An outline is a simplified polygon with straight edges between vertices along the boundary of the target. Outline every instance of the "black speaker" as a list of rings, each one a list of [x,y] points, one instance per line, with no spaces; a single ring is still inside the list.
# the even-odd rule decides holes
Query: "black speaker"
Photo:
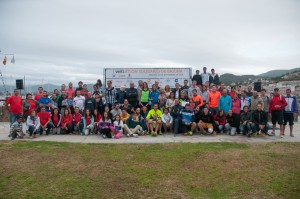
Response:
[[[261,84],[263,83],[259,82],[254,82],[254,91],[261,92]]]
[[[19,89],[23,89],[23,79],[17,79],[16,82],[16,88]]]

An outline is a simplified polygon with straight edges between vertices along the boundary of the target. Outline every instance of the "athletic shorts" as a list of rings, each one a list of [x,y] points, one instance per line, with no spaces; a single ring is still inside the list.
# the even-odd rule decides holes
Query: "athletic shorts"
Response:
[[[280,125],[284,124],[283,123],[283,111],[281,110],[277,110],[279,111],[275,110],[275,112],[273,109],[272,114],[272,124],[275,125],[276,123],[276,122]]]
[[[213,124],[211,123],[206,123],[202,122],[201,125],[204,129],[209,129],[209,128],[213,129]]]
[[[294,114],[292,113],[285,113],[283,114],[284,120],[284,125],[287,125],[288,122],[290,126],[294,125]]]

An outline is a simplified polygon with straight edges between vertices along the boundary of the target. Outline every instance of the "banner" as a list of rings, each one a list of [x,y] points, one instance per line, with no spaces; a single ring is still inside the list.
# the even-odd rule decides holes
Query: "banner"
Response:
[[[136,88],[139,80],[141,80],[148,83],[149,88],[157,81],[159,82],[159,86],[163,87],[168,84],[172,88],[174,88],[176,83],[182,85],[185,79],[189,81],[192,74],[192,68],[105,68],[104,72],[105,85],[107,81],[110,80],[112,81],[112,85],[116,88],[119,88],[123,85],[125,85],[127,89],[132,81],[135,85]]]

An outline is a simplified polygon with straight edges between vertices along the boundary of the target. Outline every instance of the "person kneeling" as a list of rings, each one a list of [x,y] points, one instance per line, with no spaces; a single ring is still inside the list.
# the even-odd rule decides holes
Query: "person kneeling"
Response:
[[[258,133],[260,135],[264,136],[266,135],[268,130],[267,125],[268,118],[267,117],[267,113],[262,110],[262,105],[263,104],[259,103],[257,105],[257,110],[254,111],[252,115],[252,119],[254,124],[254,132]]]
[[[215,135],[217,133],[215,133],[213,128],[214,118],[213,116],[209,111],[208,107],[204,107],[203,112],[204,113],[201,113],[199,117],[199,121],[198,124],[197,124],[200,129],[201,132],[205,134],[207,133],[205,130],[206,128],[208,132],[209,133],[207,134],[211,134]]]
[[[27,117],[26,125],[27,123],[28,130],[30,134],[30,138],[34,138],[36,137],[36,133],[37,133],[40,126],[40,118],[36,115],[36,111],[34,110],[32,110],[31,113],[32,114]]]
[[[242,130],[244,135],[247,135],[247,137],[251,137],[252,131],[254,130],[253,127],[254,129],[254,124],[252,122],[252,115],[249,111],[248,106],[244,106],[243,111],[244,111],[241,115],[241,124]]]
[[[186,135],[193,135],[193,131],[194,131],[196,127],[196,123],[193,121],[195,120],[194,113],[191,109],[190,111],[190,105],[188,104],[186,104],[184,109],[180,112],[180,118],[182,122],[182,130],[185,136]]]
[[[22,121],[23,119],[21,115],[17,115],[16,117],[16,121],[11,125],[10,130],[10,134],[11,140],[13,140],[17,138],[23,138],[24,134],[23,135]]]
[[[85,135],[87,136],[88,135],[93,131],[94,119],[93,115],[92,115],[90,110],[88,109],[86,109],[85,114],[83,118],[83,125],[82,132],[82,136]]]
[[[164,129],[165,134],[169,128],[172,133],[173,129],[173,117],[170,115],[169,110],[168,108],[164,108],[164,112],[162,116],[162,125]]]

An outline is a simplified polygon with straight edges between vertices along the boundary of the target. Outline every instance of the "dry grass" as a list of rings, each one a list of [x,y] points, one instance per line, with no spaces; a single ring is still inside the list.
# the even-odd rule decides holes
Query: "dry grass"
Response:
[[[39,142],[9,142],[1,141],[0,146],[0,198],[299,198],[300,188],[300,143],[292,143],[251,144],[223,143],[191,144],[187,143],[173,144],[134,145],[92,144],[82,144]]]

